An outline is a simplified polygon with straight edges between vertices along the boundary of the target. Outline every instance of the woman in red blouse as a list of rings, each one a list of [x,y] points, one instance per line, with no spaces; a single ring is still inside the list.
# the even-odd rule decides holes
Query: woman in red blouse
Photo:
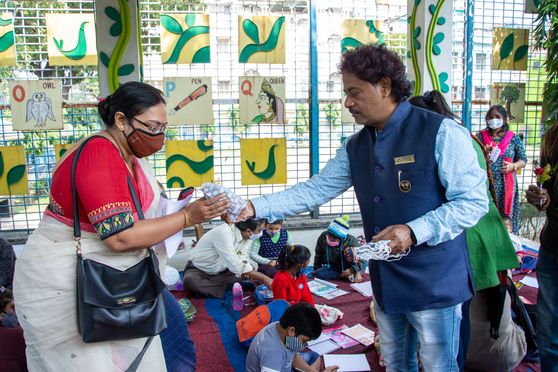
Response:
[[[302,273],[302,269],[308,265],[310,260],[311,254],[308,248],[302,245],[285,245],[282,249],[277,260],[277,265],[276,267],[278,271],[273,280],[272,284],[272,288],[274,299],[284,299],[290,304],[294,304],[302,301],[314,305],[314,301],[306,280],[306,276]]]
[[[163,92],[149,85],[137,82],[130,82],[120,86],[114,93],[99,103],[98,112],[107,128],[96,133],[83,149],[77,163],[76,171],[79,217],[82,233],[81,243],[84,256],[121,270],[128,268],[144,258],[149,248],[187,227],[220,216],[225,212],[228,202],[219,197],[195,201],[179,212],[156,218],[161,192],[151,166],[143,158],[160,150],[164,143],[167,121],[167,114]],[[125,370],[143,347],[145,339],[114,341],[85,344],[77,331],[76,308],[76,268],[75,243],[73,239],[73,215],[70,177],[72,163],[78,143],[64,155],[54,169],[50,194],[50,202],[38,227],[28,239],[26,246],[16,264],[14,291],[20,322],[25,332],[29,370],[39,371],[88,370],[94,366],[97,371]],[[159,337],[155,337],[144,355],[139,370],[153,371],[166,369]],[[132,179],[145,219],[139,220],[127,182],[128,175]],[[155,252],[163,269],[166,263],[166,249],[160,249]]]

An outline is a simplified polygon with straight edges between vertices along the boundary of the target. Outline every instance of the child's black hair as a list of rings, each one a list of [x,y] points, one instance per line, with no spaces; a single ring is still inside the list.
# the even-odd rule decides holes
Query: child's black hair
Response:
[[[13,294],[11,290],[4,287],[0,287],[0,312],[3,312],[5,307],[12,301],[13,301]]]
[[[277,219],[272,222],[271,223],[268,219],[267,222],[268,225],[283,224],[284,220],[282,219]]]
[[[322,331],[322,324],[319,312],[316,309],[313,305],[305,302],[300,302],[288,307],[279,321],[282,328],[286,329],[291,326],[295,328],[295,335],[298,336],[303,335],[309,337],[311,341],[317,339]]]
[[[258,228],[257,227],[261,225],[265,222],[265,218],[257,219],[251,218],[244,221],[238,222],[235,223],[235,225],[240,231],[244,231],[249,230],[254,231]]]
[[[295,265],[302,264],[306,263],[310,258],[311,254],[308,248],[302,245],[285,245],[281,250],[278,257],[277,262],[277,270],[287,270]]]

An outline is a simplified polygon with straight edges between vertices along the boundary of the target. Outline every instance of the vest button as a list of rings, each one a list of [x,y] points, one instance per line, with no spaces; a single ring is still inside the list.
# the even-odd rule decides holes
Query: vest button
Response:
[[[381,199],[380,196],[375,196],[373,200],[374,200],[375,204],[376,203],[380,202]]]
[[[378,234],[380,232],[380,228],[378,227],[374,227],[373,232],[375,233],[373,234]]]

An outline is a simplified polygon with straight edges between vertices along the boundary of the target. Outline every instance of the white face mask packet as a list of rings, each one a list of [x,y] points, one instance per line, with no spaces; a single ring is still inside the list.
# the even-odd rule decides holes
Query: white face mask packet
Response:
[[[220,194],[224,194],[229,200],[229,206],[226,213],[232,221],[236,221],[242,211],[247,206],[247,201],[239,196],[235,193],[229,189],[221,185],[214,183],[205,183],[200,187],[203,193],[206,198],[211,198],[216,196]]]

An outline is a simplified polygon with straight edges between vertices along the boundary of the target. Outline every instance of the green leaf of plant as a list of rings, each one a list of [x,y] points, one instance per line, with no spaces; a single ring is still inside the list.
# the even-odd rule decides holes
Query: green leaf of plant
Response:
[[[444,25],[446,23],[446,19],[443,17],[439,17],[437,21],[437,25]]]
[[[0,154],[0,177],[4,176],[3,175],[4,167],[3,155],[1,151]]]
[[[443,32],[439,32],[434,36],[433,41],[434,44],[438,44],[442,42],[444,39],[444,34]]]
[[[414,38],[413,44],[415,49],[418,50],[421,48],[421,45],[419,41],[415,39]]]
[[[432,4],[431,4],[428,9],[429,9],[430,14],[433,15],[434,15],[434,14],[436,10],[436,5]]]
[[[103,65],[108,68],[110,60],[110,59],[106,53],[102,52],[99,53],[99,58]]]
[[[514,62],[517,62],[523,59],[527,55],[528,51],[528,45],[520,45],[516,50],[514,54]]]
[[[196,16],[195,14],[187,14],[185,18],[185,22],[188,26],[189,27],[193,26],[195,24],[195,20]]]
[[[13,31],[9,31],[0,37],[0,52],[3,52],[10,48],[10,47],[14,45],[14,36]]]
[[[437,56],[441,54],[441,50],[439,46],[438,45],[434,45],[433,44],[432,49],[433,54]]]
[[[259,44],[259,33],[257,25],[251,20],[246,18],[243,22],[243,28],[248,37],[256,44]]]
[[[21,164],[22,165],[17,165],[10,169],[7,174],[7,180],[8,190],[13,185],[20,181],[23,177],[25,173],[25,165]]]
[[[501,46],[499,56],[500,54],[500,60],[503,60],[510,56],[513,50],[514,46],[514,32],[511,32],[503,41]]]
[[[135,67],[133,64],[127,64],[120,66],[118,69],[118,75],[121,76],[125,76],[130,74],[134,71]]]
[[[160,18],[161,25],[168,31],[172,33],[180,35],[183,31],[182,27],[178,21],[172,17],[167,15],[161,15]]]
[[[419,37],[421,31],[421,27],[419,26],[418,26],[414,29],[413,36],[415,38]]]
[[[119,11],[115,8],[110,6],[105,8],[105,13],[108,17],[116,22],[121,22],[121,17]]]

